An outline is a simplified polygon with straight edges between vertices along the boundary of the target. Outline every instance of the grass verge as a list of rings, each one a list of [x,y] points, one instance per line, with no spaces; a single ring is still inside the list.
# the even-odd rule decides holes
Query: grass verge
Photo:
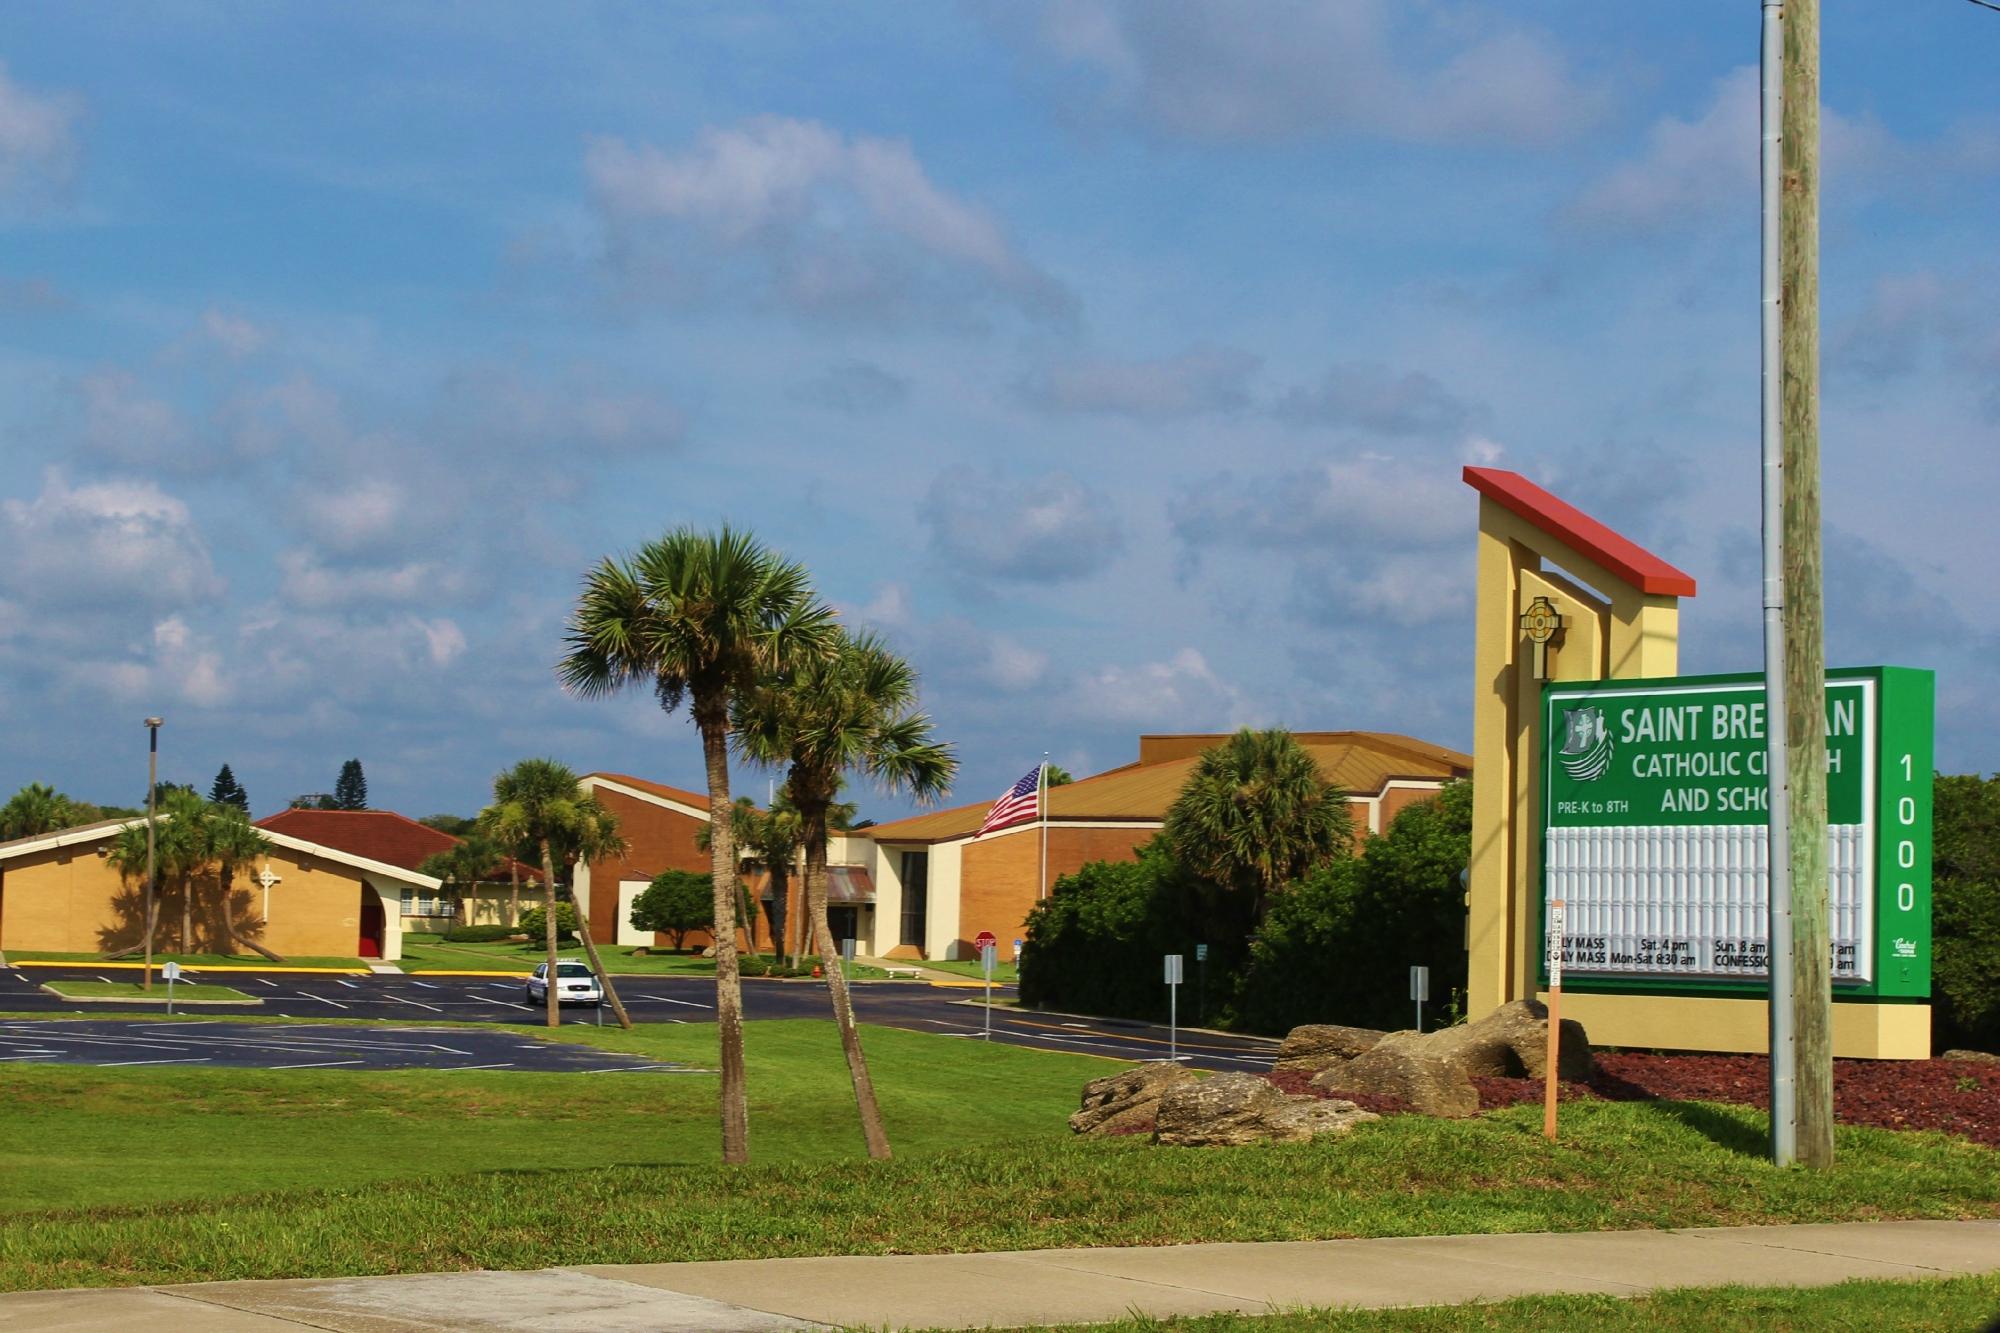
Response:
[[[403,957],[399,964],[405,972],[418,974],[441,971],[483,970],[527,974],[546,957],[546,946],[540,942],[494,941],[458,942],[406,935],[403,941]],[[599,954],[611,976],[679,975],[713,977],[714,961],[697,953],[672,953],[650,949],[641,955],[634,950],[647,946],[599,946]],[[879,969],[860,964],[847,965],[849,979],[879,979],[888,975]],[[563,957],[583,958],[581,944],[570,940],[559,950]]]
[[[1762,1160],[1762,1118],[1748,1110],[1695,1104],[1583,1103],[1571,1109],[1560,1144],[1545,1144],[1534,1107],[1458,1122],[1391,1116],[1337,1142],[1234,1150],[1166,1150],[1130,1140],[1072,1139],[1062,1120],[1102,1061],[873,1028],[865,1036],[898,1159],[877,1165],[860,1160],[849,1092],[831,1025],[804,1021],[756,1023],[749,1033],[753,1166],[717,1167],[713,1080],[695,1075],[9,1068],[0,1129],[0,1289],[792,1255],[945,1252],[1069,1246],[2000,1215],[2000,1153],[1939,1135],[1843,1128],[1832,1171],[1777,1170]],[[635,1030],[560,1028],[553,1036],[709,1066],[715,1058],[713,1028],[691,1025]]]
[[[155,968],[168,961],[174,961],[185,967],[203,970],[234,968],[252,970],[285,967],[339,968],[363,972],[368,970],[366,962],[356,957],[318,956],[287,956],[283,963],[274,963],[256,954],[230,955],[174,953],[156,953],[153,958]],[[141,966],[140,958],[122,959],[111,965],[100,955],[92,953],[32,951],[10,951],[8,956],[11,962],[45,962],[130,968]]]
[[[43,984],[44,989],[66,998],[127,999],[164,1003],[168,1000],[168,984],[159,980],[149,992],[138,982],[55,980]],[[197,984],[183,980],[175,985],[172,998],[177,1002],[206,1002],[223,1001],[261,1003],[257,998],[239,990],[210,983]]]
[[[1648,1333],[1760,1333],[1774,1329],[1813,1329],[1820,1333],[1957,1332],[1985,1327],[2000,1309],[2000,1274],[1924,1281],[1856,1281],[1818,1288],[1717,1287],[1680,1289],[1632,1298],[1591,1295],[1544,1296],[1473,1305],[1381,1310],[1302,1310],[1266,1316],[1221,1315],[1157,1320],[1140,1318],[1108,1323],[1037,1328],[1032,1333],[1389,1333],[1476,1333],[1487,1330],[1536,1330],[1540,1333],[1601,1333],[1606,1330],[1633,1330]]]
[[[928,970],[951,972],[975,980],[985,980],[981,963],[976,960],[941,960],[924,962],[922,966]],[[1018,965],[1007,962],[996,962],[992,980],[995,985],[1009,985],[1018,983]]]

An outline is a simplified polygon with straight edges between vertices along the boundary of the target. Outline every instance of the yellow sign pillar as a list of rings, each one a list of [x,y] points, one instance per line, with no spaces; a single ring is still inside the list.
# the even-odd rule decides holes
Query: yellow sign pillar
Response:
[[[1563,681],[1677,675],[1678,598],[1695,594],[1694,579],[1511,471],[1467,466],[1464,479],[1481,494],[1477,560],[1474,724],[1475,788],[1468,890],[1468,1011],[1475,1015],[1536,993],[1540,847],[1539,737],[1540,689],[1544,678]],[[1550,611],[1561,623],[1555,637],[1546,637]]]

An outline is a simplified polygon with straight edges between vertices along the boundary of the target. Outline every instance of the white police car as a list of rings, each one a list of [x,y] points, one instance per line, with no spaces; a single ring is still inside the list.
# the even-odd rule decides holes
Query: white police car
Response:
[[[557,966],[557,999],[559,1004],[574,1003],[601,1004],[604,998],[601,984],[585,962],[574,960],[559,960]],[[538,965],[524,987],[527,1002],[545,1005],[547,996],[547,962]]]

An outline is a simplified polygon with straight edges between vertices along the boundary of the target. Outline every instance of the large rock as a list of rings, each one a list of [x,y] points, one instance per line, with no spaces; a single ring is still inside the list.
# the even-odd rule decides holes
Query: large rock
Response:
[[[1170,1087],[1196,1082],[1194,1073],[1174,1062],[1157,1061],[1091,1081],[1083,1090],[1080,1109],[1068,1119],[1073,1132],[1107,1134],[1151,1131],[1162,1095]]]
[[[1276,1070],[1315,1073],[1360,1055],[1377,1045],[1387,1034],[1381,1031],[1336,1025],[1315,1024],[1296,1027],[1289,1032],[1279,1047],[1275,1066]]]
[[[2000,1054],[1971,1049],[1953,1049],[1942,1052],[1941,1059],[1975,1063],[2000,1065]]]
[[[1507,1003],[1477,1022],[1420,1034],[1413,1031],[1391,1033],[1360,1055],[1329,1066],[1313,1079],[1314,1086],[1329,1090],[1376,1094],[1397,1097],[1419,1112],[1442,1116],[1466,1116],[1476,1112],[1479,1098],[1469,1079],[1486,1076],[1543,1077],[1547,1061],[1547,1010],[1540,1001],[1524,1000]],[[1593,1067],[1587,1036],[1581,1024],[1564,1019],[1559,1030],[1558,1076],[1567,1081],[1588,1078]]]
[[[1159,1101],[1155,1142],[1172,1146],[1232,1146],[1258,1142],[1301,1142],[1326,1134],[1345,1134],[1356,1124],[1379,1117],[1346,1101],[1307,1096],[1288,1096],[1262,1077],[1234,1072],[1169,1086]]]

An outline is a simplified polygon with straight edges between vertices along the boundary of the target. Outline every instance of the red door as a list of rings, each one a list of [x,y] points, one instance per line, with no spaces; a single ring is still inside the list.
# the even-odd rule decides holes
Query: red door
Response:
[[[358,956],[364,958],[382,958],[384,927],[384,913],[381,903],[371,891],[364,889],[360,915],[360,935],[358,945]]]

